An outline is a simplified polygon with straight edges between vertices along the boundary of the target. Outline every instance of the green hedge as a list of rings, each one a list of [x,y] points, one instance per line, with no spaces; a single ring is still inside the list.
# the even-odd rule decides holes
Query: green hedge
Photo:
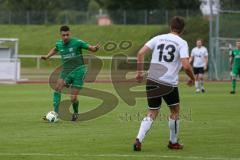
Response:
[[[92,44],[100,43],[102,46],[101,50],[96,55],[105,56],[110,56],[114,54],[121,53],[126,54],[130,56],[136,56],[137,52],[142,45],[148,40],[155,35],[163,33],[167,33],[169,30],[167,26],[161,25],[120,25],[103,26],[91,25],[70,25],[72,34],[74,36],[84,40]],[[56,40],[60,38],[59,33],[59,25],[0,25],[0,37],[11,38],[19,38],[19,53],[22,54],[35,54],[33,55],[47,54],[50,49],[55,45]],[[200,17],[193,17],[195,18],[188,19],[185,31],[182,37],[187,40],[191,50],[195,45],[195,40],[198,38],[203,38],[207,47],[208,45],[208,33],[209,28],[208,21]],[[132,43],[131,47],[127,49],[120,49],[119,44],[123,41],[127,41]],[[32,60],[22,60],[22,65],[26,67],[35,66],[34,61]],[[108,51],[104,49],[110,41],[116,44],[115,49]],[[44,64],[44,66],[51,66],[51,64]]]

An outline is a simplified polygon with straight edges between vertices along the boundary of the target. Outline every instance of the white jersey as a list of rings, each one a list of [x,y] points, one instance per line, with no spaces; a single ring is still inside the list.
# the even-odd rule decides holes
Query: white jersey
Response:
[[[193,48],[191,52],[191,58],[192,56],[194,61],[193,63],[193,67],[197,68],[204,67],[206,65],[205,62],[205,57],[208,56],[208,52],[206,48],[203,46],[199,48],[197,47]]]
[[[159,82],[164,82],[172,85],[175,86],[178,84],[178,74],[182,66],[181,63],[180,58],[188,58],[189,56],[188,46],[187,42],[180,37],[174,34],[170,33],[166,34],[165,34],[157,36],[148,41],[145,45],[146,46],[152,50],[152,56],[150,68],[148,72],[148,78]]]

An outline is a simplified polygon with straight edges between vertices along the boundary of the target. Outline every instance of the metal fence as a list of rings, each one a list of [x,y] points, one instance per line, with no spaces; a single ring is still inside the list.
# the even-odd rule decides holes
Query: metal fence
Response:
[[[44,55],[18,55],[18,57],[20,60],[27,59],[31,59],[35,60],[35,63],[36,69],[40,69],[41,67],[41,57]],[[109,56],[95,56],[98,58],[102,60],[103,61],[108,62],[106,61],[110,62],[114,60],[114,63],[112,64],[114,68],[114,70],[117,70],[117,65],[118,65],[117,61],[122,60],[122,58],[117,58],[119,59],[115,58],[113,60],[113,57]],[[93,67],[94,66],[94,62],[92,62],[94,59],[95,58],[87,55],[84,55],[84,61],[86,61],[86,64],[87,62],[89,68]],[[58,55],[54,55],[56,56],[52,56],[51,59],[60,59],[62,58]],[[128,60],[134,60],[136,63],[137,58],[135,57],[128,57]],[[54,67],[58,67],[56,66],[51,66]]]
[[[217,15],[213,15],[210,20],[210,30],[209,37],[210,47],[209,52],[210,50],[209,59],[209,79],[214,80],[229,80],[231,77],[230,72],[231,72],[230,68],[229,57],[229,52],[236,47],[236,41],[240,36],[240,32],[239,28],[240,24],[239,18],[240,20],[240,11],[220,10],[219,11]]]
[[[103,11],[89,12],[70,10],[66,10],[64,11],[20,11],[16,12],[4,11],[0,11],[0,24],[70,24],[68,23],[75,24],[96,24],[99,17],[105,15],[109,16],[113,24],[167,24],[169,20],[172,17],[176,15],[182,16],[187,18],[192,16],[201,15],[200,10],[121,10]]]

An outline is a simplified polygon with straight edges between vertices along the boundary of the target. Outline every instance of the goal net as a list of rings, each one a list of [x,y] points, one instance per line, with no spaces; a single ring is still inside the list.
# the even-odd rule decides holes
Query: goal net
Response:
[[[228,80],[231,78],[230,71],[229,57],[229,53],[232,49],[236,48],[236,42],[240,37],[240,28],[239,30],[240,23],[239,18],[240,20],[240,11],[219,10],[218,14],[212,17],[212,19],[210,23],[212,23],[212,30],[210,24],[210,31],[209,60],[209,69],[208,76],[210,80]]]

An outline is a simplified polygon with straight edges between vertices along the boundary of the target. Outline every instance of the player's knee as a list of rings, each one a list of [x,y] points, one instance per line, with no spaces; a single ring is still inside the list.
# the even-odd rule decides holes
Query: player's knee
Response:
[[[199,75],[199,80],[203,80],[203,75],[201,75],[203,74]]]
[[[233,75],[232,78],[232,80],[236,80],[237,78],[237,76]]]
[[[179,119],[179,111],[180,109],[178,105],[174,106],[171,106],[170,111],[171,111],[170,118],[172,119],[176,119],[174,120]]]
[[[148,113],[148,117],[153,118],[151,119],[155,120],[159,112],[159,110],[157,109],[150,109]]]
[[[55,91],[60,92],[61,92],[64,86],[64,83],[60,82],[57,82],[55,89]]]
[[[175,111],[171,111],[170,118],[175,120],[179,119],[179,111],[177,110]]]
[[[179,113],[171,113],[170,116],[170,118],[175,120],[179,119]]]
[[[61,91],[61,90],[59,86],[56,86],[55,89],[55,91],[60,93]]]
[[[60,93],[62,91],[63,87],[62,85],[58,85],[55,89],[56,91]]]
[[[77,102],[78,98],[77,100],[77,96],[72,96],[71,99],[72,104],[73,103]]]

